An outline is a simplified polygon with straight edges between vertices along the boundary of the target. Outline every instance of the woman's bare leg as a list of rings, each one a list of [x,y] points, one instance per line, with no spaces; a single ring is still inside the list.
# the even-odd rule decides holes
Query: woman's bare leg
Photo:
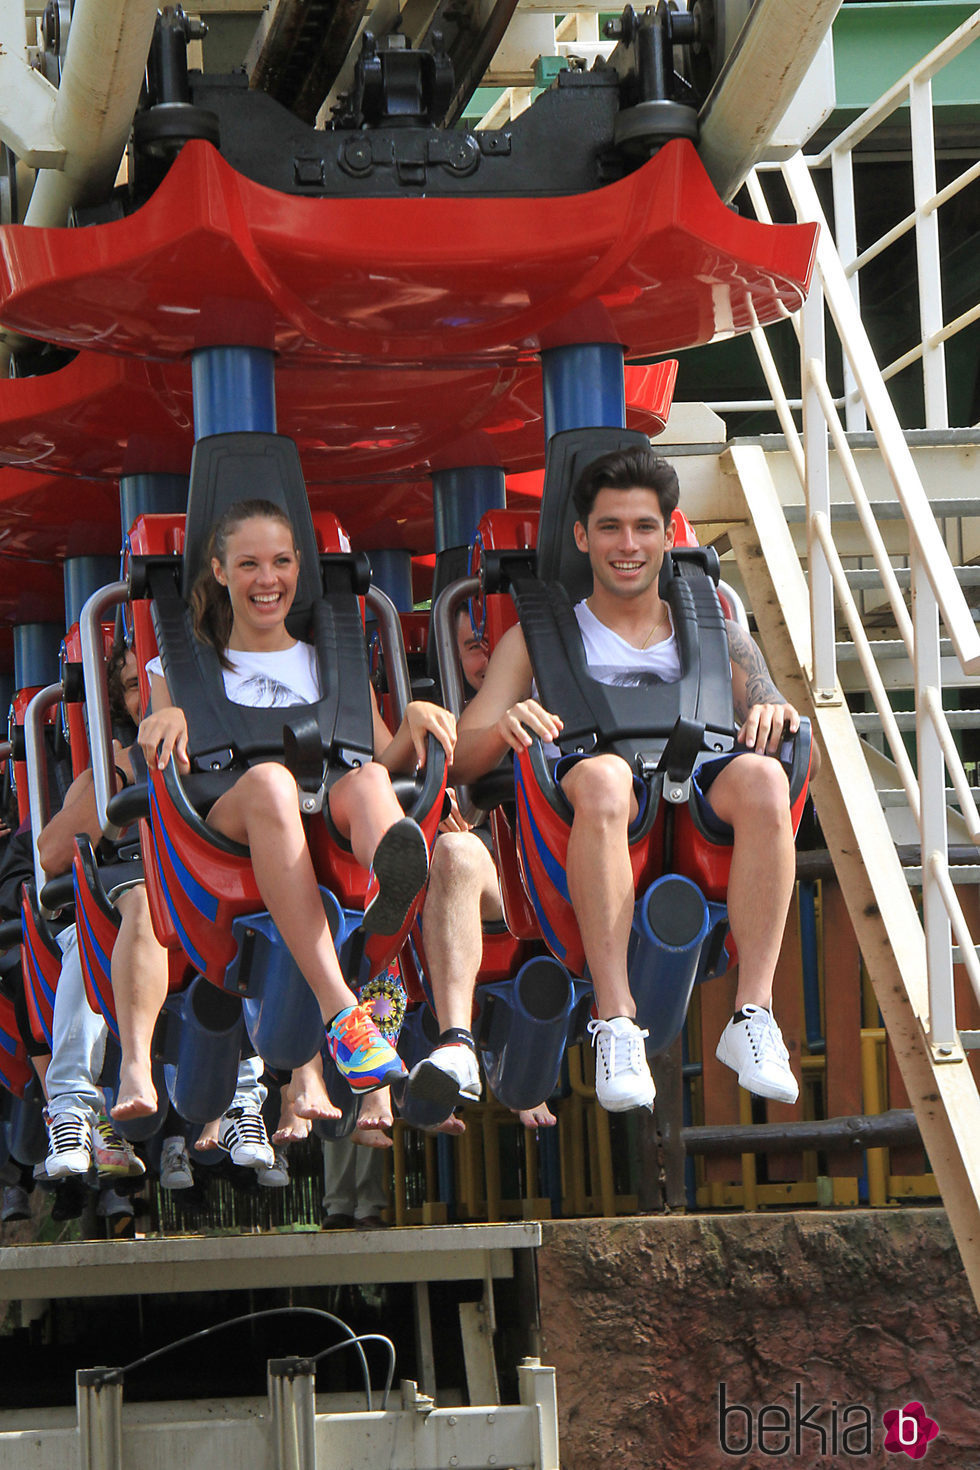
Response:
[[[248,846],[259,891],[290,952],[316,996],[325,1023],[329,1023],[338,1012],[357,1003],[354,996],[345,983],[326,918],[299,811],[295,779],[284,767],[267,762],[247,770],[230,790],[217,800],[208,817],[208,824],[225,835]]]
[[[124,892],[115,903],[123,920],[112,952],[111,977],[122,1054],[119,1085],[116,1102],[111,1111],[112,1118],[121,1119],[151,1115],[157,1110],[158,1100],[152,1078],[151,1045],[155,1025],[168,993],[169,963],[167,951],[158,941],[152,927],[145,887],[140,885]]]
[[[355,857],[361,866],[369,868],[379,841],[387,829],[404,816],[385,767],[372,762],[347,773],[334,784],[329,793],[330,815],[340,834],[350,842]]]

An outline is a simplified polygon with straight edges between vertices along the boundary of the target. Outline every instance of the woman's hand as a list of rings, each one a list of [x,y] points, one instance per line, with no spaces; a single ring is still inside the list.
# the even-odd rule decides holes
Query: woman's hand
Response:
[[[145,717],[139,728],[137,739],[149,769],[165,769],[171,756],[175,758],[178,771],[186,775],[191,769],[187,751],[188,731],[186,718],[181,708],[169,706]]]
[[[545,742],[557,742],[564,724],[559,717],[549,712],[535,700],[530,698],[521,701],[510,707],[498,721],[495,728],[508,747],[517,752],[530,747],[534,734]]]
[[[432,733],[442,746],[446,754],[447,766],[451,763],[456,741],[456,719],[450,712],[437,705],[422,701],[412,701],[406,708],[404,719],[414,748],[418,770],[424,769],[426,761],[428,734]]]

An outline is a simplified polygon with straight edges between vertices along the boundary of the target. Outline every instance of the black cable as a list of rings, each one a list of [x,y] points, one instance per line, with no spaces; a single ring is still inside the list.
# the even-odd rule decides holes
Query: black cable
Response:
[[[320,1356],[324,1356],[340,1348],[355,1346],[361,1363],[368,1412],[373,1411],[369,1370],[361,1339],[342,1319],[324,1309],[309,1307],[281,1307],[245,1313],[178,1339],[121,1367],[106,1370],[100,1381],[104,1383],[117,1383],[129,1372],[190,1343],[204,1339],[225,1328],[279,1315],[311,1315],[330,1321],[349,1335],[344,1341],[329,1348],[309,1361],[315,1364]],[[385,1391],[385,1403],[390,1390],[394,1369],[394,1345],[387,1339],[375,1334],[367,1334],[362,1340],[383,1340],[390,1349],[390,1362]]]
[[[394,1375],[396,1358],[394,1344],[389,1338],[381,1334],[366,1333],[330,1346],[314,1356],[305,1359],[313,1365],[318,1364],[320,1360],[350,1346],[370,1341],[378,1341],[384,1343],[389,1351],[389,1363],[381,1408],[382,1412],[386,1410]]]

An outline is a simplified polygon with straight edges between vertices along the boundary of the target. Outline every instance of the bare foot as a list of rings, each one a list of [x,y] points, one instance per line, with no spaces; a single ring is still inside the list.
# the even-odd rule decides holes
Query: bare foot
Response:
[[[520,1110],[518,1114],[519,1120],[524,1127],[535,1130],[541,1127],[549,1128],[556,1125],[557,1120],[545,1101],[529,1109]]]
[[[372,1129],[390,1129],[393,1123],[393,1116],[389,1088],[381,1088],[367,1095],[362,1099],[358,1113],[357,1128]]]
[[[309,1120],[318,1119],[340,1119],[342,1111],[331,1102],[325,1086],[320,1058],[316,1056],[304,1066],[294,1069],[290,1084],[292,1110],[297,1117]]]
[[[152,1074],[148,1063],[130,1062],[121,1066],[116,1101],[111,1110],[111,1118],[122,1119],[150,1116],[157,1111],[158,1104],[157,1093],[152,1081]]]
[[[389,1135],[393,1122],[390,1092],[388,1088],[382,1088],[365,1096],[361,1102],[355,1128],[351,1136],[354,1143],[373,1148],[392,1148],[392,1141]]]
[[[393,1147],[393,1141],[383,1129],[375,1127],[364,1127],[358,1124],[351,1135],[351,1142],[364,1147],[380,1149],[389,1149]]]
[[[278,1125],[272,1137],[272,1142],[276,1144],[286,1144],[302,1140],[309,1136],[311,1129],[311,1123],[307,1117],[301,1117],[296,1114],[293,1098],[293,1085],[292,1081],[281,1088],[281,1109]]]
[[[466,1132],[466,1124],[464,1120],[454,1114],[452,1114],[433,1130],[433,1132],[443,1133],[452,1136],[456,1136]]]
[[[216,1119],[204,1125],[198,1138],[193,1146],[197,1150],[205,1152],[218,1149],[219,1145],[218,1139],[220,1119]]]

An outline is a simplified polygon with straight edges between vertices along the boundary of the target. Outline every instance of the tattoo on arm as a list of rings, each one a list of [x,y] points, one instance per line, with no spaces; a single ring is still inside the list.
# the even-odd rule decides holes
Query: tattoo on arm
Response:
[[[744,673],[744,698],[735,697],[735,718],[740,724],[746,719],[750,708],[757,704],[786,703],[773,683],[761,652],[752,638],[736,623],[728,621],[727,626],[730,658],[733,665]]]

